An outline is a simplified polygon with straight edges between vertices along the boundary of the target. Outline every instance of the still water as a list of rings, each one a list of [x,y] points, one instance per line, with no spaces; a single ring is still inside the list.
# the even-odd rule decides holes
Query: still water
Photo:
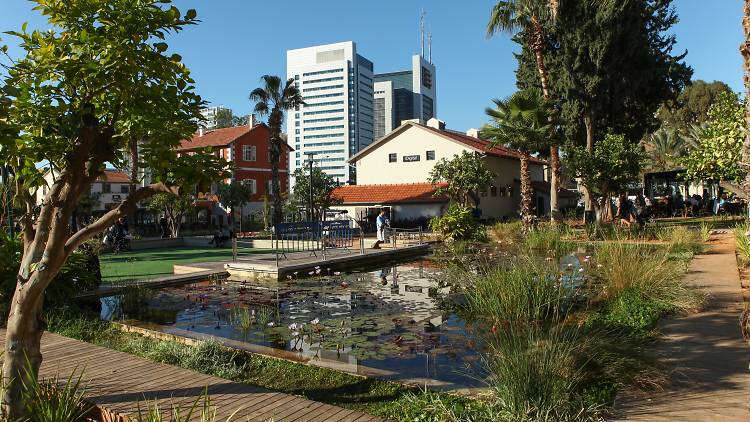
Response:
[[[102,318],[192,338],[213,338],[231,347],[369,376],[449,390],[483,387],[484,374],[478,352],[483,346],[475,330],[487,330],[468,323],[451,310],[450,290],[442,280],[444,272],[427,258],[405,263],[391,264],[375,270],[340,273],[321,268],[309,273],[297,274],[289,280],[273,282],[215,280],[157,290],[137,289],[119,296],[102,298]],[[580,251],[559,257],[561,282],[575,290],[588,257]]]
[[[102,317],[157,329],[168,333],[197,338],[214,336],[232,345],[254,351],[380,378],[450,389],[481,387],[482,371],[479,362],[477,337],[472,334],[473,328],[442,304],[440,298],[449,293],[447,287],[440,287],[441,271],[428,260],[391,265],[376,270],[340,274],[323,268],[295,279],[278,282],[255,282],[211,281],[148,292],[143,291],[102,299]]]

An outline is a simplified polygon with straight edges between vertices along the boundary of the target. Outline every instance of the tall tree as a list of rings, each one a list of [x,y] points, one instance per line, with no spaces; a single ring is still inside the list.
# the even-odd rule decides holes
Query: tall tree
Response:
[[[446,196],[453,202],[460,204],[464,207],[477,207],[480,201],[479,192],[487,190],[495,179],[495,175],[487,169],[479,153],[464,151],[459,155],[455,155],[450,159],[443,158],[436,163],[430,173],[428,181],[435,186],[435,196]]]
[[[750,140],[750,101],[746,101],[745,108],[745,137],[741,151],[741,158],[738,164],[745,170],[746,174],[743,180],[737,183],[724,182],[723,185],[729,188],[747,200],[750,200],[750,170]],[[750,98],[750,0],[745,0],[744,10],[742,24],[745,38],[739,49],[743,59],[744,73],[744,80],[746,91],[746,98]]]
[[[228,184],[224,183],[219,184],[218,191],[219,202],[224,206],[230,209],[232,217],[235,218],[235,213],[239,207],[240,212],[239,216],[240,230],[242,226],[242,209],[250,200],[253,191],[247,186],[236,180],[235,180]]]
[[[559,5],[559,0],[499,0],[493,8],[487,28],[487,34],[491,36],[498,31],[502,31],[514,34],[520,31],[520,35],[515,38],[521,40],[528,51],[532,53],[538,76],[539,83],[531,86],[541,86],[542,93],[545,100],[550,100],[549,72],[545,64],[545,53],[547,49],[548,41],[547,29],[552,27],[555,23]],[[551,169],[551,183],[550,196],[551,218],[553,222],[560,219],[558,195],[561,171],[559,148],[556,142],[551,142],[549,150]]]
[[[683,89],[674,101],[669,101],[663,104],[659,109],[657,113],[657,117],[660,121],[661,127],[672,131],[681,136],[687,135],[693,125],[699,125],[705,122],[708,118],[708,113],[710,108],[718,99],[720,94],[725,93],[732,93],[731,88],[725,83],[720,81],[716,81],[708,83],[702,80],[697,80],[692,82]]]
[[[307,208],[310,198],[310,183],[312,178],[312,209],[311,213],[313,219],[322,219],[324,214],[325,210],[336,204],[341,203],[340,199],[333,197],[332,194],[334,190],[338,185],[333,178],[318,167],[312,167],[312,177],[307,165],[297,169],[293,175],[295,182],[291,198],[293,203],[299,207],[303,207]]]
[[[669,0],[638,0],[594,1],[560,0],[555,27],[550,27],[545,58],[551,73],[557,76],[550,81],[551,96],[560,102],[560,123],[568,141],[584,146],[593,154],[594,144],[608,132],[625,134],[626,139],[637,142],[659,127],[659,121],[655,118],[658,107],[667,101],[672,101],[691,79],[692,69],[683,62],[686,53],[673,55],[676,39],[669,29],[679,20]],[[520,89],[537,86],[536,55],[519,39],[523,47],[518,59],[517,84]],[[593,204],[587,193],[586,208],[591,212]]]
[[[233,126],[233,115],[231,110],[222,108],[217,111],[216,117],[216,128],[225,128]]]
[[[288,79],[284,84],[278,76],[266,75],[261,77],[262,86],[253,90],[249,97],[251,101],[256,101],[254,112],[261,116],[268,115],[268,125],[271,133],[270,158],[272,169],[273,225],[283,221],[283,204],[279,180],[279,169],[281,154],[285,152],[283,148],[285,142],[281,136],[284,112],[296,108],[305,104],[300,91],[293,79]]]
[[[31,376],[37,376],[42,359],[40,341],[45,325],[42,308],[45,291],[73,252],[87,240],[106,229],[140,202],[158,192],[176,192],[178,187],[221,177],[224,162],[211,154],[177,156],[176,147],[194,132],[202,101],[194,92],[194,82],[178,54],[166,54],[168,47],[163,38],[197,22],[194,9],[183,14],[167,0],[35,0],[37,10],[48,19],[50,30],[27,32],[26,25],[12,34],[19,38],[24,57],[1,64],[7,69],[4,91],[7,96],[0,120],[0,166],[9,165],[14,169],[18,200],[26,209],[22,218],[23,254],[6,329],[2,376],[4,384],[2,407],[6,420],[23,419],[26,368],[30,367]],[[129,141],[136,132],[150,134],[141,146],[140,161],[150,169],[154,182],[131,192],[124,201],[84,228],[72,232],[69,222],[81,197],[90,191],[91,184],[104,174],[105,164],[123,165]],[[27,189],[27,182],[40,174],[35,163],[44,161],[59,174],[42,200],[39,211],[35,213],[36,202]]]
[[[566,169],[571,172],[573,176],[579,178],[592,194],[599,197],[599,205],[599,218],[605,221],[611,220],[612,216],[610,203],[612,194],[622,192],[629,183],[637,181],[642,169],[645,158],[644,152],[639,144],[627,139],[624,135],[608,134],[594,145],[593,152],[580,145],[569,145],[566,149]]]
[[[521,209],[522,220],[526,229],[530,228],[533,222],[533,216],[532,207],[533,195],[529,165],[531,154],[547,150],[554,141],[550,140],[551,126],[550,120],[551,110],[549,104],[539,93],[536,89],[520,90],[505,100],[494,99],[495,108],[487,108],[486,113],[491,119],[490,123],[484,126],[481,131],[482,137],[491,140],[496,144],[502,144],[520,151]]]
[[[158,193],[153,195],[147,203],[148,208],[154,212],[164,215],[169,229],[169,237],[174,238],[179,237],[179,233],[182,226],[182,221],[185,215],[189,212],[195,210],[194,200],[190,195],[185,192],[180,192],[179,194],[167,193]]]

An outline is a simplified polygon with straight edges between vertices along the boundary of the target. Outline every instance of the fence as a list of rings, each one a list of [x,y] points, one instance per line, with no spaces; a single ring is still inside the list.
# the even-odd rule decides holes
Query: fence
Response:
[[[271,239],[271,244],[275,255],[277,267],[280,259],[290,259],[290,254],[305,252],[310,252],[302,257],[317,256],[319,252],[323,259],[333,250],[339,250],[349,252],[353,252],[356,246],[360,254],[364,254],[364,242],[361,230],[353,225],[352,220],[334,220],[332,221],[322,221],[281,223],[274,226]],[[246,250],[253,247],[253,240],[233,239],[233,261],[241,260],[251,253]]]
[[[406,246],[408,244],[416,244],[420,245],[424,243],[424,238],[421,225],[420,227],[408,229],[404,228],[397,228],[389,227],[385,228],[385,237],[387,242],[392,244],[394,248],[398,248],[399,242],[402,246]]]

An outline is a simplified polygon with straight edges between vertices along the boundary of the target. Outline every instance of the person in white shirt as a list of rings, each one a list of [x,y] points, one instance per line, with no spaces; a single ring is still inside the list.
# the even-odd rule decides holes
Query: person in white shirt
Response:
[[[386,211],[382,208],[376,220],[377,241],[373,244],[373,249],[380,249],[380,244],[385,242],[386,238],[385,233],[386,228],[390,225],[389,221],[386,215]]]

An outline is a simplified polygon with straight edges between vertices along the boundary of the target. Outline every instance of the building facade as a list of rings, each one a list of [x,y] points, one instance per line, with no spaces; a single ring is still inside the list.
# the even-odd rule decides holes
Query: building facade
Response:
[[[244,206],[242,212],[243,216],[254,215],[263,211],[264,197],[271,195],[270,129],[264,124],[231,127],[209,131],[200,130],[191,139],[183,140],[178,150],[179,153],[188,154],[198,149],[210,148],[218,156],[228,161],[233,178],[224,180],[223,184],[238,181],[249,187],[252,193],[248,204]],[[195,191],[196,199],[196,206],[204,209],[203,215],[199,215],[199,220],[208,224],[221,225],[230,223],[229,210],[219,204],[218,191],[218,183],[214,183],[209,186],[197,186]],[[281,193],[289,192],[287,153],[282,153],[279,165],[279,178]],[[285,143],[288,152],[291,148]]]
[[[433,64],[420,55],[413,55],[411,69],[404,71],[376,74],[374,78],[375,82],[375,139],[379,139],[390,132],[404,121],[417,119],[423,122],[437,116],[436,87],[436,68]]]
[[[289,158],[289,168],[291,173],[305,165],[306,160],[312,159],[316,166],[335,179],[343,183],[356,180],[355,169],[348,164],[348,159],[374,141],[374,106],[373,97],[374,87],[373,62],[358,54],[355,42],[350,41],[287,51],[287,77],[295,80],[306,104],[290,112],[287,124],[288,142],[295,147]]]
[[[213,130],[217,128],[219,124],[218,117],[221,112],[228,112],[231,120],[232,113],[231,109],[221,106],[217,106],[213,107],[209,107],[201,109],[201,114],[203,117],[204,121],[199,124],[206,130]]]
[[[494,180],[489,189],[479,194],[479,207],[483,218],[501,219],[517,217],[520,205],[520,155],[517,151],[501,146],[492,146],[490,142],[480,139],[476,130],[470,130],[465,133],[445,129],[443,122],[432,118],[425,125],[409,120],[350,159],[357,166],[358,185],[347,187],[345,198],[361,198],[358,204],[348,204],[345,200],[343,205],[364,207],[369,205],[361,201],[362,196],[357,191],[387,190],[392,191],[403,189],[413,193],[418,185],[424,192],[433,166],[442,158],[449,159],[466,151],[480,153],[486,167],[494,174]],[[529,164],[534,192],[534,206],[539,216],[549,214],[549,184],[546,179],[546,161],[532,157]],[[439,204],[433,203],[418,210],[410,206],[409,217],[426,217],[437,212]],[[564,206],[575,206],[575,196],[566,191],[560,193]],[[398,197],[399,202],[424,203],[424,193],[413,197]],[[375,200],[370,204],[375,206],[380,195],[370,195]]]

